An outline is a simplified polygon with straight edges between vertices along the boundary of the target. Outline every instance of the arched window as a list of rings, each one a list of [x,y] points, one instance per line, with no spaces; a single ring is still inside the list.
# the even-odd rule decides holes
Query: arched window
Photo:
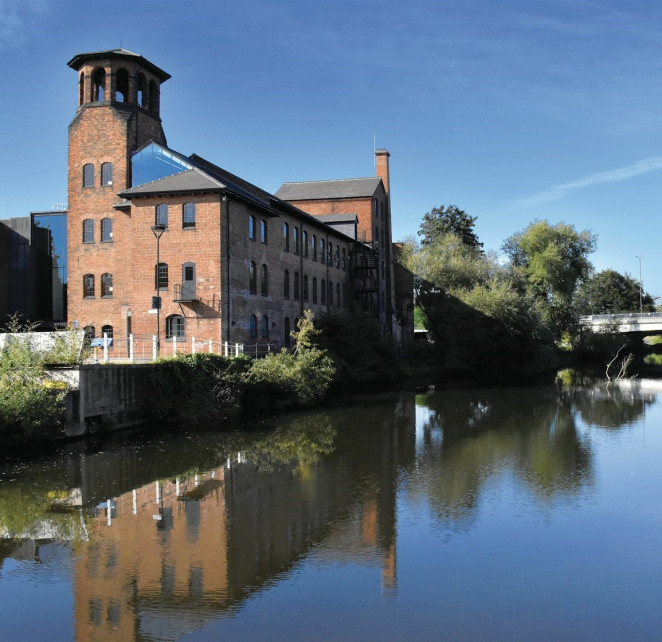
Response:
[[[268,268],[266,264],[262,264],[261,287],[261,295],[266,297],[269,293],[269,286],[268,288],[269,279]]]
[[[329,306],[333,306],[333,285],[331,281],[329,281],[328,284],[328,294],[327,298]]]
[[[317,278],[313,276],[312,285],[312,303],[315,304],[317,303]]]
[[[160,290],[168,290],[169,275],[168,264],[161,262],[155,268],[155,289]]]
[[[284,251],[289,252],[289,224],[285,222],[284,221],[283,225]]]
[[[82,231],[83,235],[83,243],[94,243],[94,223],[93,219],[84,219],[83,222],[83,227]]]
[[[336,246],[335,251],[335,266],[338,270],[340,267],[340,250],[339,246]]]
[[[284,344],[288,349],[291,345],[291,332],[290,321],[287,316],[284,320]]]
[[[346,250],[343,246],[342,251],[342,261],[341,266],[343,271],[346,271],[347,264],[346,261]]]
[[[257,273],[256,264],[254,261],[250,261],[249,268],[249,290],[250,294],[257,294]]]
[[[308,301],[309,299],[309,282],[308,275],[304,275],[303,278],[303,301]]]
[[[326,301],[326,284],[324,279],[321,279],[320,286],[320,301],[322,305],[325,305]]]
[[[267,221],[263,219],[260,222],[260,239],[263,244],[267,244],[268,239],[267,232]]]
[[[128,102],[128,91],[129,81],[128,74],[127,70],[122,68],[117,71],[116,76],[116,81],[115,102]]]
[[[300,285],[299,282],[299,273],[295,271],[294,276],[294,300],[299,300],[300,293],[299,290]]]
[[[84,72],[81,72],[80,76],[79,77],[79,106],[81,106],[84,102],[84,95],[85,77]]]
[[[113,275],[110,273],[105,273],[101,275],[101,297],[109,298],[113,296]]]
[[[284,280],[283,295],[285,299],[289,299],[290,295],[290,275],[288,270],[284,270]]]
[[[248,235],[250,240],[256,240],[256,221],[255,216],[249,214],[248,221]]]
[[[101,164],[101,186],[113,186],[113,164],[109,162],[106,162]]]
[[[158,225],[168,226],[168,204],[158,204],[155,209],[155,224]]]
[[[250,337],[253,338],[257,338],[257,319],[256,315],[252,315],[251,314],[249,323],[250,325]]]
[[[317,261],[317,243],[316,234],[315,236],[313,233],[311,242],[312,256],[312,261]]]
[[[105,218],[101,220],[101,242],[112,242],[113,238],[113,220],[110,218]]]
[[[90,163],[83,165],[83,187],[94,187],[94,165]]]
[[[137,104],[142,107],[145,107],[146,97],[146,84],[144,75],[141,72],[138,77]]]
[[[113,326],[111,325],[103,325],[101,329],[101,333],[103,337],[104,333],[108,339],[113,339]]]
[[[94,72],[92,76],[92,102],[103,102],[105,94],[105,83],[106,77],[105,70],[101,68],[97,68]]]
[[[94,298],[95,294],[95,278],[93,274],[85,274],[83,277],[83,298]]]
[[[84,335],[85,341],[89,343],[96,335],[96,330],[94,325],[88,325],[84,327]]]
[[[293,229],[294,248],[294,252],[297,256],[300,252],[299,239],[299,231],[296,225]]]
[[[183,203],[182,214],[182,228],[185,229],[195,228],[196,224],[196,206],[194,202]]]
[[[266,315],[262,317],[261,322],[261,338],[266,339],[270,338],[269,337],[269,321],[267,316]]]
[[[303,256],[307,259],[309,255],[308,240],[308,235],[307,231],[302,231],[302,235]]]
[[[333,248],[333,244],[329,242],[328,245],[327,265],[332,267]]]
[[[320,239],[319,244],[319,260],[321,263],[325,263],[326,258],[325,251],[325,243],[324,239]]]
[[[181,315],[174,314],[166,317],[166,339],[170,339],[174,338],[181,339],[185,339],[185,318]]]

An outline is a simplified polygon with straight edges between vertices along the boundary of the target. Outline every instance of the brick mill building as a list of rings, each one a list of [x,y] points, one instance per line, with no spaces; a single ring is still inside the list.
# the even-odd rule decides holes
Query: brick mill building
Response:
[[[159,330],[162,345],[175,340],[182,351],[190,351],[193,337],[199,342],[289,345],[290,333],[306,308],[318,313],[360,307],[381,323],[385,334],[393,333],[393,281],[388,164],[388,151],[377,151],[377,178],[311,183],[286,183],[275,196],[198,156],[186,156],[168,148],[160,117],[160,87],[171,76],[138,54],[121,49],[76,55],[68,64],[78,73],[78,108],[69,129],[68,192],[68,322],[91,333],[112,335],[119,351],[128,335],[151,337]]]

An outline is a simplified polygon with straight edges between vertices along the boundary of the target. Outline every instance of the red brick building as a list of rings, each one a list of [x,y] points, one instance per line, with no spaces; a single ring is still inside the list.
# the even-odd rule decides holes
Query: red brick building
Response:
[[[357,215],[327,224],[196,155],[187,157],[168,148],[160,117],[160,86],[170,75],[139,55],[121,49],[76,55],[68,64],[78,73],[78,110],[69,128],[68,241],[69,273],[68,322],[113,336],[118,347],[129,334],[149,338],[159,330],[162,344],[176,340],[183,351],[191,350],[190,341],[287,345],[298,318],[309,308],[316,312],[349,308],[354,297],[363,295],[352,286],[353,261],[374,255],[369,246],[358,242]],[[158,242],[159,264],[154,226],[165,228]],[[152,307],[155,296],[161,296],[160,314]]]

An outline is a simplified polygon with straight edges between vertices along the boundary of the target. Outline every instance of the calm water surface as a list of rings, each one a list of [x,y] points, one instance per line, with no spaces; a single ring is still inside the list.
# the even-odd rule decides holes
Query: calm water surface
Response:
[[[409,394],[293,416],[248,433],[185,433],[175,436],[124,438],[123,442],[77,445],[47,460],[0,467],[0,639],[14,640],[662,640],[662,409],[659,382],[642,380],[629,389],[598,384]]]

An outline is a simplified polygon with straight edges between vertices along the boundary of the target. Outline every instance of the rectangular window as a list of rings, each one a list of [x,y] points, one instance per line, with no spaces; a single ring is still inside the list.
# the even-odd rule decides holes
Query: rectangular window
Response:
[[[260,223],[260,239],[263,244],[267,244],[267,223],[265,220],[261,220]]]
[[[189,202],[183,204],[182,219],[182,229],[188,229],[195,228],[196,224],[196,207],[195,203]]]
[[[157,290],[165,289],[166,291],[168,288],[168,264],[164,263],[159,263],[156,269],[156,281],[155,285]]]
[[[256,220],[253,215],[249,215],[248,220],[248,236],[250,240],[256,240]]]
[[[167,228],[168,224],[168,208],[167,204],[161,204],[156,206],[155,219],[155,225],[162,225]]]

